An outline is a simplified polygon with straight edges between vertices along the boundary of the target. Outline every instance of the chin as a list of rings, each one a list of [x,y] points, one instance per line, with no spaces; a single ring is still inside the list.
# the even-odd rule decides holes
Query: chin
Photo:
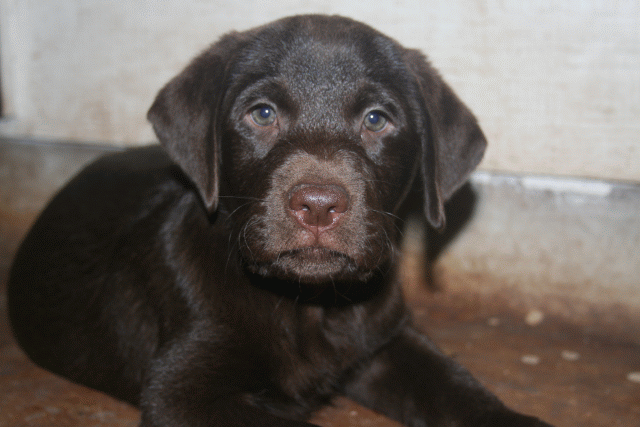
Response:
[[[374,276],[374,270],[361,266],[352,258],[345,254],[330,249],[318,247],[307,247],[278,253],[271,262],[252,263],[246,266],[252,273],[265,279],[278,280],[294,283],[297,288],[306,288],[320,291],[325,288],[335,288],[344,284],[351,286],[358,283],[365,283]]]

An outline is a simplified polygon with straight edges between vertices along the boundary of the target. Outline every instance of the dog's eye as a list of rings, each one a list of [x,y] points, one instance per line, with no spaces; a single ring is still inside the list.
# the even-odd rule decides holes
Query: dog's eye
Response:
[[[364,121],[364,125],[367,129],[371,131],[376,132],[383,130],[386,126],[388,121],[384,114],[378,111],[370,111],[365,117]]]
[[[260,106],[252,110],[251,115],[252,118],[255,123],[260,126],[268,126],[274,123],[276,119],[276,113],[274,109],[268,106]]]

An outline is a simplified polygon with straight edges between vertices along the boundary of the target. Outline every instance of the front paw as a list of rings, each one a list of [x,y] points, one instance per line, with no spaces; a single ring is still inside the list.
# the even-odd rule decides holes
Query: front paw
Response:
[[[494,413],[484,419],[479,425],[479,427],[553,427],[552,425],[544,422],[534,417],[524,415],[510,411],[505,411],[507,412]]]

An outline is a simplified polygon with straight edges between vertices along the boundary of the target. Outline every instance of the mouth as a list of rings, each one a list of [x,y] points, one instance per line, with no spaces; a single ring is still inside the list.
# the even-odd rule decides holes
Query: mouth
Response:
[[[364,281],[370,277],[371,273],[368,269],[362,269],[349,255],[326,248],[318,247],[306,247],[297,249],[289,250],[280,253],[272,261],[253,264],[249,267],[253,272],[262,276],[294,281],[301,284],[317,285],[324,283],[334,283],[338,281]]]

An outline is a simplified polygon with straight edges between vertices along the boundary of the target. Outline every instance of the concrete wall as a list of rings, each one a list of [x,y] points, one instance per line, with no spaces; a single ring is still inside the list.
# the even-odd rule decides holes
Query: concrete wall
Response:
[[[583,326],[590,332],[611,337],[620,337],[640,345],[640,186],[600,181],[541,177],[496,175],[480,172],[471,177],[471,185],[477,197],[473,218],[462,232],[443,250],[434,266],[434,276],[449,293],[477,296],[523,311],[533,310]]]
[[[493,0],[452,0],[444,1],[398,0],[391,2],[349,2],[333,0],[225,1],[148,0],[144,1],[64,0],[0,0],[1,75],[5,118],[0,124],[0,135],[135,145],[155,139],[144,117],[156,91],[192,57],[220,35],[232,29],[245,29],[288,14],[314,12],[343,14],[367,22],[408,46],[421,48],[472,109],[476,112],[491,143],[482,167],[486,170],[522,173],[551,174],[634,181],[640,180],[640,3],[633,0],[610,1],[586,0],[545,1]]]

